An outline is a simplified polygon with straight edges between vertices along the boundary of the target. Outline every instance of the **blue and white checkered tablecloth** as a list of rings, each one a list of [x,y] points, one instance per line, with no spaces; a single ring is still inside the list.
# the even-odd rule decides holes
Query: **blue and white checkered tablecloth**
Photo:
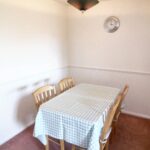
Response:
[[[34,132],[34,136],[40,140],[44,144],[46,144],[46,140],[45,135],[48,135],[57,139],[62,139],[68,142],[86,149],[89,150],[100,150],[99,143],[99,139],[105,116],[106,116],[109,109],[115,100],[120,91],[119,89],[115,88],[108,87],[88,84],[81,84],[65,92],[45,103],[41,105],[37,115],[35,125]]]

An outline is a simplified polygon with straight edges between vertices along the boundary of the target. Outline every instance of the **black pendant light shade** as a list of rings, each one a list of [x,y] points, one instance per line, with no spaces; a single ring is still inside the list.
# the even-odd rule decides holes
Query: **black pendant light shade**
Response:
[[[90,8],[99,3],[99,1],[97,0],[68,0],[68,3],[72,5],[78,9],[82,11],[84,11]]]

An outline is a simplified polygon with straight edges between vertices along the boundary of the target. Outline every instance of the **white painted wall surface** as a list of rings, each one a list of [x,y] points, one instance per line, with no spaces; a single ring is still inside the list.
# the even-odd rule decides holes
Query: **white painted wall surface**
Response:
[[[23,0],[18,1],[16,0],[0,0],[0,21],[1,19],[0,26],[0,42],[1,40],[0,48],[1,52],[0,57],[0,70],[2,70],[1,75],[1,79],[0,84],[4,82],[8,82],[8,80],[14,80],[34,74],[43,72],[49,68],[56,68],[66,66],[68,57],[67,58],[66,33],[66,9],[65,5],[53,0],[38,0],[40,1],[32,0],[25,1]]]
[[[142,1],[138,0],[126,0],[122,1],[118,0],[110,0],[102,1],[97,5],[87,11],[83,14],[74,8],[68,5],[69,9],[67,12],[66,6],[63,0],[0,0],[0,68],[1,72],[0,77],[0,121],[0,144],[4,143],[10,138],[18,133],[33,122],[36,114],[36,110],[31,93],[38,87],[50,83],[56,83],[62,78],[66,76],[71,75],[76,79],[77,83],[84,82],[107,85],[122,88],[126,82],[130,85],[130,90],[126,98],[126,111],[130,113],[150,118],[150,94],[149,90],[150,82],[150,45],[149,41],[150,37],[150,1],[146,0]],[[105,32],[103,25],[104,21],[107,17],[112,15],[116,16],[120,19],[121,25],[118,31],[112,34]],[[66,67],[70,64],[69,68]]]
[[[122,1],[118,0],[109,0],[107,1],[101,1],[99,4],[83,13],[75,9],[70,6],[68,14],[69,14],[69,54],[70,73],[75,77],[78,82],[87,82],[122,87],[126,82],[130,87],[130,91],[126,99],[126,111],[135,114],[143,116],[150,118],[150,91],[149,93],[150,85],[150,19],[150,0],[145,0],[141,2],[140,0],[126,0]],[[108,33],[104,30],[103,26],[105,19],[110,16],[115,16],[119,18],[121,23],[119,30],[114,33]]]
[[[55,84],[61,79],[68,74],[68,70],[65,68],[68,64],[68,57],[66,33],[67,26],[66,25],[66,6],[58,1],[52,0],[0,0],[0,71],[1,69],[0,78],[0,144],[5,142],[12,137],[21,131],[33,122],[35,117],[36,111],[35,106],[33,101],[32,92],[39,87],[48,83]]]

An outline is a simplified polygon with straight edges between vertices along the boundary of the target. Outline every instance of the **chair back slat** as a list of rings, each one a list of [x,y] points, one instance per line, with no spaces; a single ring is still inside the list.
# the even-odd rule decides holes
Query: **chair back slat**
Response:
[[[129,88],[128,84],[127,86],[126,84],[121,94],[122,96],[122,101],[123,101],[128,92]]]
[[[36,90],[33,94],[37,108],[39,108],[40,105],[45,102],[49,100],[55,96],[57,95],[55,86],[47,85],[49,86],[45,86],[40,88]]]
[[[74,82],[73,78],[69,77],[71,78],[67,77],[69,78],[65,78],[59,82],[60,93],[61,92],[63,92],[75,86],[75,82]]]
[[[121,98],[121,100],[117,109],[117,114],[121,109],[121,108],[123,101],[124,100],[126,95],[127,95],[129,88],[128,84],[127,86],[126,84],[123,90],[120,94]]]

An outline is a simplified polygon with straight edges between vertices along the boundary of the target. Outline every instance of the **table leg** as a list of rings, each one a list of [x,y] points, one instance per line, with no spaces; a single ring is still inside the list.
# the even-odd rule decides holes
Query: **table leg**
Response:
[[[75,145],[72,145],[72,150],[75,150],[76,149]]]
[[[65,150],[64,145],[64,141],[62,140],[60,140],[60,144],[61,150]]]
[[[49,143],[48,136],[46,134],[46,138],[47,144],[46,142],[45,150],[49,150]]]

